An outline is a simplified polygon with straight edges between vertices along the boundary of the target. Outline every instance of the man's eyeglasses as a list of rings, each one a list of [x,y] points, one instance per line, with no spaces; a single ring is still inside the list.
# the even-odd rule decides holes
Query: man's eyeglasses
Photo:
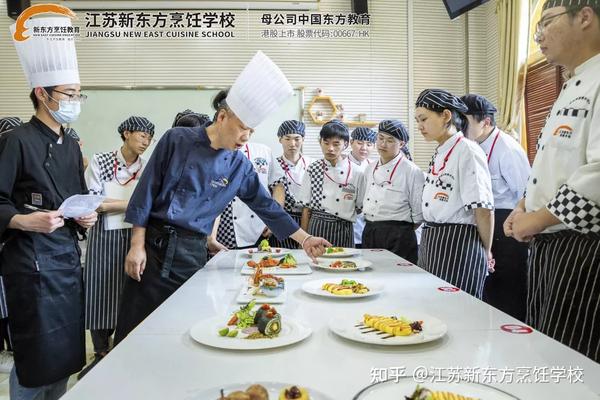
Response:
[[[540,19],[536,25],[536,30],[534,34],[534,40],[538,43],[544,30],[553,22],[559,17],[565,14],[569,13],[569,10],[563,12],[551,15]]]
[[[84,94],[72,94],[66,93],[55,89],[52,91],[60,93],[68,97],[68,102],[73,103],[80,102],[78,103],[83,103],[87,100],[88,96]]]
[[[136,131],[135,133],[139,138],[143,140],[147,140],[150,144],[153,144],[157,141],[152,136],[147,133],[139,131]]]

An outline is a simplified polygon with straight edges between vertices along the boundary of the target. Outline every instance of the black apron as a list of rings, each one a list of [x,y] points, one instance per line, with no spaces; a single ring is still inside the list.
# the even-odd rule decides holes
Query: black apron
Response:
[[[528,244],[519,242],[512,238],[505,235],[503,229],[504,222],[512,210],[502,209],[494,210],[495,219],[494,234],[492,246],[492,253],[495,260],[495,271],[487,276],[484,287],[483,300],[493,306],[521,321],[525,321],[527,294],[527,268]]]
[[[311,210],[311,216],[309,221],[308,232],[311,235],[321,237],[327,240],[333,245],[337,247],[354,248],[354,239],[353,222],[339,218],[323,211]]]
[[[147,227],[145,236],[146,266],[140,282],[128,277],[121,296],[121,303],[118,315],[114,341],[116,345],[122,340],[140,323],[157,308],[195,273],[206,265],[207,258],[207,247],[205,235],[180,228],[167,225],[163,222],[151,220]]]
[[[375,222],[367,221],[362,236],[362,244],[363,248],[376,248],[385,249],[417,265],[418,257],[418,245],[413,223],[402,221],[381,221]]]
[[[479,299],[482,298],[483,288],[487,272],[487,257],[476,226],[469,224],[437,223],[426,222],[423,228],[419,250],[418,266]]]
[[[27,387],[38,387],[59,381],[80,370],[85,364],[85,336],[84,325],[82,272],[80,262],[80,251],[75,230],[65,226],[50,234],[20,232],[14,235],[2,251],[3,278],[5,285],[7,302],[9,310],[9,327],[14,350],[14,358],[18,380],[21,385]]]
[[[599,321],[600,305],[600,234],[596,233],[583,234],[572,230],[563,230],[556,232],[535,235],[530,244],[530,254],[528,260],[528,294],[526,323],[541,332],[583,354],[597,363],[600,363],[600,325]]]

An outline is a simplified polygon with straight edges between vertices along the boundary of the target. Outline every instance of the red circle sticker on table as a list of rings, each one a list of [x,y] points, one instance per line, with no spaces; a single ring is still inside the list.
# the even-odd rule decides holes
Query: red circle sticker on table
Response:
[[[456,292],[460,291],[460,289],[456,287],[439,287],[438,290],[444,292]]]
[[[500,327],[503,331],[515,334],[529,334],[533,332],[533,329],[527,326],[514,324],[505,324]]]

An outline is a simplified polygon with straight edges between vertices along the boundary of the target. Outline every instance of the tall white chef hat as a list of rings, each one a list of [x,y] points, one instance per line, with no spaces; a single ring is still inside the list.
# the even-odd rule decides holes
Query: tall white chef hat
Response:
[[[292,87],[283,73],[273,61],[262,52],[258,51],[240,74],[229,91],[226,100],[228,106],[245,125],[251,128],[255,128],[271,113],[278,109],[293,93]]]
[[[75,46],[73,38],[52,36],[41,36],[41,32],[49,29],[63,31],[62,27],[71,27],[71,20],[67,17],[45,17],[41,18],[30,19],[25,22],[29,35],[26,40],[18,41],[14,39],[16,24],[11,25],[11,35],[27,80],[32,88],[39,87],[55,86],[65,84],[79,84],[80,82]],[[35,30],[40,34],[34,34]]]

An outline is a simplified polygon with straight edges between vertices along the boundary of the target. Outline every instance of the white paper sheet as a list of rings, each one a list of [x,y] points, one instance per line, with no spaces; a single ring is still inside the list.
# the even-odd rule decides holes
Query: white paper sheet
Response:
[[[105,197],[100,195],[74,195],[64,200],[58,210],[62,210],[64,218],[79,218],[90,214],[98,208],[103,201]]]

